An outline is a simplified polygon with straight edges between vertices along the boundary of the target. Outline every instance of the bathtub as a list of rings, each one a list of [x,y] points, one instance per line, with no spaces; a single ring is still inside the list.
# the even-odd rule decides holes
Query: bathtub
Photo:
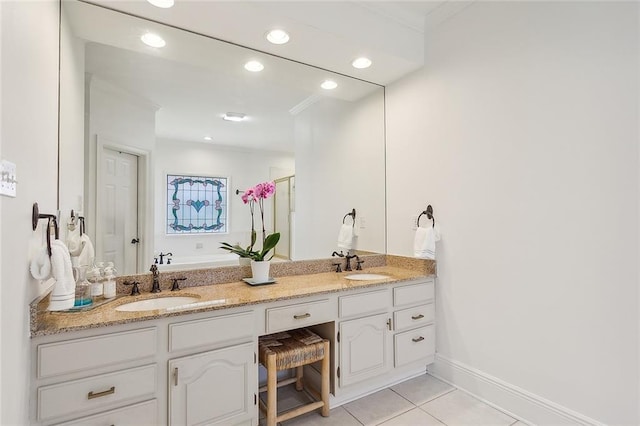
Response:
[[[164,264],[158,264],[156,265],[160,271],[190,270],[226,266],[239,266],[239,257],[232,253],[225,253],[223,254],[217,254],[182,257],[173,257],[170,264],[166,264],[166,259]]]

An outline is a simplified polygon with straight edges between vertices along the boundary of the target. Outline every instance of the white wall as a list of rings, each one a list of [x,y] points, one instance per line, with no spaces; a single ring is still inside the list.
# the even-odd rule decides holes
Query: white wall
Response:
[[[87,232],[95,243],[97,262],[101,253],[100,240],[96,239],[96,154],[99,146],[106,146],[139,156],[138,169],[138,196],[142,201],[138,206],[139,219],[138,224],[140,242],[139,249],[142,253],[138,258],[151,258],[152,246],[145,236],[153,235],[153,214],[149,208],[153,203],[153,188],[148,186],[153,176],[153,151],[155,147],[155,115],[158,107],[150,101],[135,94],[130,93],[95,76],[89,76],[89,127],[85,163],[85,175],[88,179],[85,189],[85,199],[87,223]]]
[[[60,170],[59,183],[61,188],[60,195],[61,224],[62,238],[66,235],[66,224],[70,217],[70,211],[80,212],[84,214],[84,177],[84,167],[85,111],[84,41],[73,36],[64,8],[61,16],[60,63],[60,86],[65,89],[60,96],[60,145],[59,150]]]
[[[614,424],[638,424],[638,173],[639,167],[638,130],[638,3],[601,2],[477,2],[433,32],[426,34],[425,68],[387,88],[387,112],[389,253],[411,255],[412,235],[408,219],[432,203],[444,237],[438,246],[437,351],[436,372],[529,420],[543,424],[545,414],[491,392],[484,378],[530,394],[540,408],[556,406],[570,418]]]
[[[2,355],[0,373],[1,404],[0,425],[29,425],[28,413],[30,368],[29,304],[43,289],[30,276],[28,269],[28,252],[33,242],[41,241],[42,229],[31,231],[31,206],[36,200],[43,212],[54,213],[56,209],[57,143],[58,32],[58,3],[51,0],[34,2],[2,1],[0,17],[1,63],[1,131],[0,135],[2,158],[17,163],[17,198],[0,197],[0,210],[3,224],[0,239],[1,252],[5,254],[0,259],[1,282],[0,313]]]
[[[337,248],[337,239],[343,217],[354,208],[356,209],[358,234],[356,249],[385,252],[384,177],[384,109],[383,94],[380,90],[354,103],[326,98],[314,104],[296,116],[295,125],[296,151],[296,193],[295,206],[296,212],[295,235],[296,259],[326,258]]]
[[[243,247],[250,243],[250,231],[251,227],[249,207],[243,204],[239,195],[235,194],[236,189],[243,190],[270,179],[270,170],[275,169],[288,170],[292,175],[295,171],[293,155],[284,153],[237,149],[217,146],[211,144],[159,139],[155,150],[155,176],[154,180],[155,200],[155,220],[154,247],[156,252],[172,252],[175,257],[189,257],[225,252],[218,249],[222,241],[233,244],[240,242]],[[167,207],[166,174],[190,174],[202,176],[213,176],[228,177],[229,181],[228,234],[177,235],[166,235],[166,215]],[[273,229],[271,200],[267,200],[265,222],[267,232]],[[255,209],[256,230],[261,232],[261,224],[257,205]],[[201,244],[202,248],[197,249],[195,244]]]

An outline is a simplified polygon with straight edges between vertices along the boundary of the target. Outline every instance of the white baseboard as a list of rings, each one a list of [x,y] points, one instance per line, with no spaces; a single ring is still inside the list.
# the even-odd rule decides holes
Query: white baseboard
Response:
[[[428,372],[434,376],[457,387],[462,390],[526,423],[536,425],[572,425],[605,426],[603,423],[562,406],[474,368],[436,353],[435,362],[428,367]]]

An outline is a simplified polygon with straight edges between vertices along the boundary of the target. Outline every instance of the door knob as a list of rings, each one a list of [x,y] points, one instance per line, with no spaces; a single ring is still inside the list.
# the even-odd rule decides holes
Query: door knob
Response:
[[[140,242],[139,238],[134,238],[131,240],[131,244],[138,244]]]

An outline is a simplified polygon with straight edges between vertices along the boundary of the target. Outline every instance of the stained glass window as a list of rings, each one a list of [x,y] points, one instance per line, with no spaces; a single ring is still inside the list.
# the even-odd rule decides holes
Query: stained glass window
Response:
[[[167,175],[167,219],[166,234],[173,234],[226,233],[228,212],[227,203],[227,178],[177,175]]]

